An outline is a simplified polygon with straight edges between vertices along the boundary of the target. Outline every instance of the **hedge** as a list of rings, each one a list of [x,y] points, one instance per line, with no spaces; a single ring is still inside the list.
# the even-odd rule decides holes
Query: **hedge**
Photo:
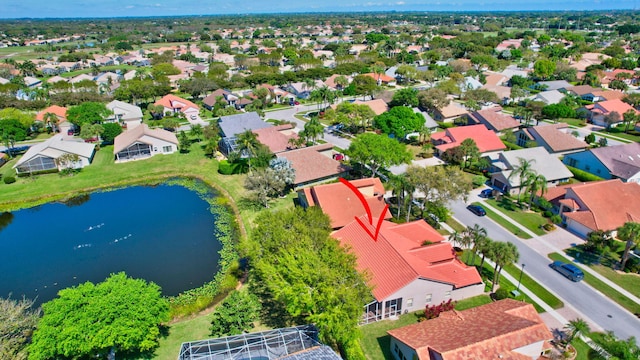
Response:
[[[599,181],[605,180],[602,178],[587,172],[570,166],[566,166],[572,173],[573,174],[575,179],[582,182]]]
[[[510,150],[517,150],[522,149],[524,148],[520,146],[513,143],[502,140],[502,141],[506,147]]]

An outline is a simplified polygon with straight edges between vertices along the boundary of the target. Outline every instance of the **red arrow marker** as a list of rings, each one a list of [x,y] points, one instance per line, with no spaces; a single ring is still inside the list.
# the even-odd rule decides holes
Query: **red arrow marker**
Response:
[[[369,205],[361,192],[352,184],[343,178],[340,178],[339,181],[348,187],[358,198],[364,207],[367,214],[368,220],[370,225],[373,226],[373,219],[371,210]],[[375,241],[377,241],[380,229],[386,213],[388,209],[388,204],[385,204],[383,211],[380,215],[377,223],[375,227],[375,233],[371,233],[368,227],[358,217],[354,217],[359,224],[367,233]]]

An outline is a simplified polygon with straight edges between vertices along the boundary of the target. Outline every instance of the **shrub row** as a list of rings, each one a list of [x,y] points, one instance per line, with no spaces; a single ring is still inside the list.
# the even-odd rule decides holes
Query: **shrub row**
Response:
[[[570,166],[566,166],[572,173],[573,174],[575,179],[582,182],[597,181],[605,180],[602,178],[587,172]]]

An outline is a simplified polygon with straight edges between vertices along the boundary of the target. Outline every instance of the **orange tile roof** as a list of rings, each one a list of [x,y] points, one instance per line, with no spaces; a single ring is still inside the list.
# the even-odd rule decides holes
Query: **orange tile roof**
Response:
[[[421,322],[396,329],[388,331],[390,335],[410,347],[416,350],[419,359],[430,359],[430,352],[437,352],[443,360],[456,359],[531,359],[513,350],[532,344],[553,339],[553,336],[531,304],[521,302],[511,299],[505,299],[499,301],[462,311],[452,311],[440,314],[438,318]]]
[[[361,75],[372,77],[372,78],[377,81],[381,81],[383,83],[395,82],[397,80],[396,79],[385,74],[370,73],[366,73]]]
[[[257,136],[258,141],[269,148],[273,154],[279,153],[285,151],[290,147],[289,140],[293,138],[297,138],[298,136],[294,134],[288,135],[281,131],[284,130],[291,129],[293,125],[287,124],[283,125],[275,126],[259,129],[253,130],[253,131]]]
[[[66,119],[67,108],[56,105],[52,105],[37,113],[35,120],[39,121],[43,121],[44,119],[45,114],[49,113],[53,113],[54,114],[58,117],[60,122],[65,121]]]
[[[366,210],[357,197],[347,186],[341,183],[332,183],[305,188],[304,193],[310,206],[319,206],[325,214],[327,214],[331,220],[332,228],[337,229],[342,227],[355,220],[354,218],[366,215]],[[364,196],[371,210],[373,216],[379,216],[385,208],[385,204],[383,197],[385,190],[379,178],[368,178],[350,181]],[[383,218],[387,219],[393,217],[388,210]]]
[[[593,106],[593,110],[597,109],[601,110],[605,114],[610,113],[615,111],[621,116],[627,111],[631,110],[638,114],[640,113],[628,104],[619,99],[613,99],[611,100],[602,101],[597,103]]]
[[[613,180],[586,183],[563,187],[566,191],[565,198],[573,199],[579,204],[585,204],[578,211],[570,213],[571,212],[562,213],[567,217],[576,221],[594,230],[614,230],[629,221],[640,222],[640,184],[632,182],[624,183],[618,179]],[[625,201],[615,201],[616,198]]]
[[[431,139],[435,141],[440,141],[445,143],[435,146],[441,152],[442,152],[460,145],[464,140],[469,138],[474,140],[480,152],[483,153],[505,149],[506,147],[495,133],[482,124],[474,125],[450,128],[445,130],[445,132],[439,132],[432,135]]]
[[[453,285],[458,288],[481,283],[482,281],[475,267],[468,267],[456,258],[450,243],[441,242],[443,237],[422,220],[400,225],[387,221],[382,221],[378,238],[376,242],[358,222],[353,221],[331,235],[356,255],[358,270],[368,272],[371,276],[369,283],[373,288],[372,292],[377,301],[382,301],[396,292],[419,278]],[[368,219],[364,216],[360,218],[370,232],[375,233],[374,227],[368,223]],[[424,241],[432,242],[436,244],[423,246]],[[377,224],[379,218],[373,217],[373,223]]]
[[[166,108],[173,109],[179,109],[182,113],[189,108],[193,108],[199,110],[198,106],[192,102],[172,94],[168,94],[155,102],[155,105],[161,105]]]

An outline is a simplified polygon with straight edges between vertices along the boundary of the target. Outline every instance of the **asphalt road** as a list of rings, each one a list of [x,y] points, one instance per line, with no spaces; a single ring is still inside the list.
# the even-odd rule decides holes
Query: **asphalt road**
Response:
[[[291,121],[295,123],[298,130],[303,130],[304,128],[305,122],[296,118],[294,115],[299,112],[303,113],[310,110],[317,110],[317,105],[298,105],[286,109],[271,111],[265,113],[265,119],[271,119]],[[346,149],[349,147],[351,141],[347,139],[330,133],[325,131],[323,135],[323,139],[328,142],[333,144],[339,148]]]
[[[574,283],[549,267],[551,260],[535,251],[524,243],[528,240],[520,239],[486,217],[478,217],[466,209],[466,204],[460,201],[452,204],[452,211],[455,217],[465,225],[470,226],[477,223],[486,229],[489,237],[494,240],[503,241],[510,241],[516,245],[520,254],[519,265],[525,263],[525,273],[529,274],[562,299],[566,306],[570,305],[579,313],[581,317],[599,326],[603,329],[613,331],[618,338],[625,339],[633,335],[636,339],[640,338],[640,320],[632,314],[604,296],[583,282]],[[475,195],[470,195],[470,201],[475,201]]]

